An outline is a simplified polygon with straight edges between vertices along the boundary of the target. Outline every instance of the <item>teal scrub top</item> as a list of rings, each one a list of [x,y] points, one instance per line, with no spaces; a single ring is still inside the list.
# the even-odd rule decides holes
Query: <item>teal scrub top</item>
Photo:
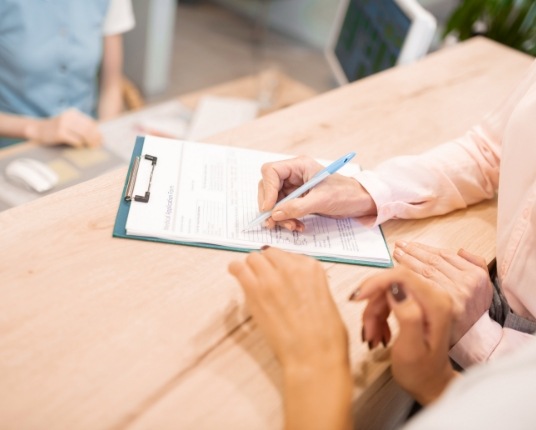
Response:
[[[95,116],[97,103],[98,87],[97,77],[102,57],[103,35],[103,26],[110,0],[0,0],[0,111],[10,113],[34,117],[47,117],[56,116],[70,107],[74,107],[91,116]],[[8,139],[0,139],[0,147],[8,143]]]

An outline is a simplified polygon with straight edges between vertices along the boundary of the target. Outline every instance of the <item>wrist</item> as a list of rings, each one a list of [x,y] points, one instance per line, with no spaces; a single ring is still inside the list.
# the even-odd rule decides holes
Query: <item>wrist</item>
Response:
[[[417,402],[423,406],[426,406],[432,403],[440,397],[443,393],[449,384],[455,379],[461,375],[451,368],[449,370],[445,371],[443,375],[437,378],[434,378],[433,384],[426,384],[425,388],[417,393],[413,393],[413,396]]]
[[[355,201],[356,215],[354,215],[358,217],[367,216],[373,216],[377,215],[377,207],[375,202],[369,193],[361,184],[357,179],[353,178],[352,179],[354,183],[355,190],[353,194],[355,197]]]
[[[352,380],[349,359],[343,361],[330,361],[320,360],[313,363],[304,363],[284,366],[283,371],[283,376],[286,388],[295,392],[299,391],[306,395],[317,393],[317,396],[329,396],[329,393],[342,393],[350,395],[352,387]]]
[[[285,364],[283,368],[283,375],[285,380],[304,381],[310,381],[314,379],[333,379],[349,377],[350,373],[350,368],[348,360],[331,361],[323,360],[319,360],[312,363],[303,363]]]
[[[289,430],[300,429],[321,430],[328,429],[346,430],[352,427],[351,408],[353,384],[349,365],[329,366],[304,365],[289,368],[285,368],[284,376],[285,408],[285,428]]]
[[[44,120],[36,118],[25,118],[25,124],[23,128],[23,138],[26,140],[35,141],[39,142],[41,140],[39,136],[39,129]]]
[[[289,376],[306,377],[316,373],[327,374],[342,372],[350,372],[349,353],[347,347],[337,347],[333,346],[327,350],[320,352],[317,348],[315,353],[287,355],[281,362],[283,367],[284,374]],[[312,347],[307,349],[311,351]]]

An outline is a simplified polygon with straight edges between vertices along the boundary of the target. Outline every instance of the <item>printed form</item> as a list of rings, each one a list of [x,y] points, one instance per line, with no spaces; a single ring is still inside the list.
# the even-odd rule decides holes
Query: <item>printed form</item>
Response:
[[[151,237],[181,242],[209,244],[244,250],[259,249],[263,244],[314,256],[387,263],[392,261],[380,228],[367,228],[354,219],[334,219],[313,215],[302,218],[305,228],[303,233],[293,232],[277,227],[271,231],[261,225],[244,232],[244,228],[258,215],[257,192],[262,164],[291,157],[287,155],[264,152],[241,148],[159,138],[148,135],[145,139],[134,195],[143,195],[147,190],[151,169],[151,162],[143,159],[146,154],[157,157],[150,188],[150,199],[148,203],[132,202],[126,224],[127,235]],[[350,164],[341,169],[339,173],[349,175],[358,171],[359,166]]]

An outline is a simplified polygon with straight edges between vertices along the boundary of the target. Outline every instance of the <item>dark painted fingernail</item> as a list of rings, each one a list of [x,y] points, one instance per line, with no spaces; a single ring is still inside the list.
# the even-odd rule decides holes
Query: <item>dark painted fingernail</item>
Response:
[[[368,343],[368,347],[370,351],[371,350],[373,349],[372,342],[373,341],[369,341]]]
[[[395,301],[400,302],[406,299],[406,294],[401,284],[397,283],[392,283],[390,286],[390,290],[395,300]]]
[[[387,347],[387,343],[384,337],[382,337],[382,343],[384,347]]]
[[[363,326],[362,329],[361,334],[362,342],[365,342],[365,330]]]
[[[348,299],[349,300],[351,301],[358,297],[361,290],[362,289],[358,288],[356,290],[352,292]]]
[[[268,245],[264,245],[259,249],[264,250],[266,250],[271,247]]]

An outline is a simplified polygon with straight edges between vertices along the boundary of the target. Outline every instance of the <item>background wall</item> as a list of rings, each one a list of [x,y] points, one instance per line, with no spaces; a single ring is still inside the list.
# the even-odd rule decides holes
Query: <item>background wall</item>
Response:
[[[271,27],[284,33],[295,37],[316,47],[323,48],[326,42],[331,25],[334,19],[339,0],[212,0],[215,2],[247,15],[254,19],[261,19],[265,6],[268,10],[267,22]]]
[[[152,96],[164,92],[168,86],[172,52],[176,10],[177,4],[175,0],[133,0],[132,4],[136,22],[134,29],[128,32],[123,36],[125,53],[124,62],[124,72],[137,86],[145,96]]]
[[[267,23],[273,28],[289,35],[293,36],[323,50],[329,37],[331,26],[334,20],[339,0],[212,0],[215,2],[233,9],[254,19],[262,18],[263,7],[267,7],[268,11]],[[440,24],[444,21],[450,12],[458,2],[458,0],[419,0],[419,2],[435,16]]]

